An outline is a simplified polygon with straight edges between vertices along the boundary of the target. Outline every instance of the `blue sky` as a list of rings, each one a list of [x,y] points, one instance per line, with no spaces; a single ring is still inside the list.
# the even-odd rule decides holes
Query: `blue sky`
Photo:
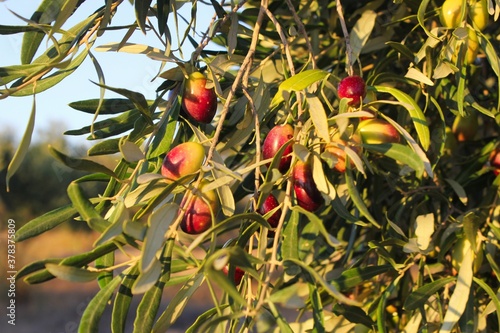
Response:
[[[89,125],[94,116],[73,110],[68,106],[69,102],[99,97],[99,88],[90,81],[98,82],[98,77],[91,61],[88,57],[77,71],[53,88],[36,95],[36,122],[33,140],[39,140],[45,131],[60,136],[66,129],[74,129]],[[151,81],[158,71],[160,63],[152,60],[143,55],[109,52],[93,52],[103,69],[107,85],[120,88],[124,88],[140,92],[148,98],[154,98],[156,88],[162,80]],[[23,135],[30,114],[33,98],[29,97],[9,97],[0,101],[0,123],[4,132],[7,126],[12,129],[17,140]],[[36,9],[40,1],[32,1],[6,0],[0,3],[0,24],[9,25],[24,25],[22,21],[13,15],[9,10],[13,11],[24,17],[29,18]],[[0,67],[19,64],[20,50],[22,34],[0,35]],[[134,17],[133,7],[126,0],[120,7],[113,20],[113,25],[131,24]],[[94,1],[86,1],[63,28],[68,27],[88,16],[96,9]],[[108,31],[98,40],[94,46],[120,41],[125,32],[120,30],[115,32]],[[131,41],[142,44],[158,47],[162,44],[150,33],[147,37],[140,33],[135,33]],[[68,137],[70,143],[82,143],[86,141],[85,136]],[[189,57],[191,49],[184,49],[184,54]],[[105,97],[114,97],[113,93],[107,91]],[[203,17],[210,20],[211,14],[204,13]],[[46,46],[42,42],[41,49]],[[204,26],[199,22],[199,27]],[[177,45],[175,40],[172,45]]]

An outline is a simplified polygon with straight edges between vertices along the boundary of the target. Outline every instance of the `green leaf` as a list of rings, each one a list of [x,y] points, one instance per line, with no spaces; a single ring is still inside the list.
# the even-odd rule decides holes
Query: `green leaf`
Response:
[[[407,58],[407,60],[413,61],[414,59],[414,55],[412,51],[404,44],[402,43],[389,41],[389,42],[384,43],[397,51],[400,54]]]
[[[39,47],[43,39],[46,35],[45,32],[41,31],[37,28],[32,31],[28,31],[24,34],[21,47],[21,64],[27,64],[31,62]],[[49,24],[54,21],[62,6],[65,0],[44,0],[33,14],[30,19],[32,21],[39,24]]]
[[[405,108],[408,111],[410,115],[418,135],[421,144],[424,150],[428,149],[430,145],[430,135],[427,121],[421,109],[414,99],[405,93],[395,88],[383,86],[374,86],[375,92],[385,93],[389,93],[399,101],[401,106]]]
[[[169,4],[170,0],[157,0],[157,7],[156,5],[157,12],[158,26],[158,30],[161,36],[165,33],[165,29],[167,29],[168,16],[170,11],[169,6]]]
[[[236,288],[233,281],[229,279],[227,275],[220,270],[215,270],[212,264],[206,264],[205,267],[205,274],[210,282],[216,283],[219,288],[231,298],[231,301],[233,301],[239,306],[243,306],[247,303],[243,297]]]
[[[457,278],[457,284],[449,300],[448,305],[449,305],[444,317],[440,332],[444,333],[451,332],[459,320],[463,313],[467,304],[473,279],[473,267],[474,253],[470,245],[470,242],[466,239],[464,243],[464,253]]]
[[[135,104],[128,99],[118,98],[111,98],[102,100],[101,109],[100,107],[99,113],[104,115],[121,113],[135,108]],[[96,111],[99,104],[100,99],[89,99],[87,100],[83,100],[70,103],[69,106],[74,109],[80,111],[87,113],[94,114]]]
[[[77,210],[71,205],[67,205],[58,208],[35,218],[25,224],[16,231],[16,241],[19,242],[38,235],[55,227],[64,222],[69,220],[77,215]]]
[[[337,278],[334,281],[338,287],[341,291],[345,291],[355,287],[361,284],[378,275],[386,273],[393,268],[391,265],[381,265],[379,266],[373,266],[359,267],[348,269],[342,272],[342,274]]]
[[[208,322],[213,317],[217,315],[220,310],[224,310],[225,309],[230,305],[226,304],[222,304],[224,305],[219,305],[218,308],[212,308],[206,311],[202,314],[198,316],[193,324],[187,329],[186,329],[185,333],[194,333],[201,332],[201,327]]]
[[[153,287],[157,282],[161,275],[162,271],[162,263],[158,260],[153,260],[151,266],[146,272],[141,272],[132,287],[132,294],[141,294],[145,293]]]
[[[196,290],[201,286],[205,279],[204,274],[197,273],[190,278],[182,287],[179,291],[171,300],[169,304],[165,310],[161,315],[153,327],[152,333],[167,332],[170,327],[179,317],[182,313],[185,307],[189,301]]]
[[[283,230],[283,236],[281,252],[284,259],[299,259],[299,252],[298,247],[299,243],[298,229],[300,217],[298,210],[293,210],[288,220],[285,222]]]
[[[115,252],[110,252],[96,259],[95,263],[95,267],[101,271],[97,278],[99,286],[102,290],[105,286],[112,281],[113,277],[113,270],[105,270],[109,268],[109,267],[113,267],[115,263]]]
[[[167,280],[163,277],[158,280],[156,284],[145,293],[142,299],[137,308],[136,315],[134,322],[134,333],[151,332],[152,328],[160,305],[164,287],[166,281]]]
[[[336,315],[340,316],[344,316],[349,322],[354,323],[361,324],[371,329],[375,323],[370,316],[367,315],[363,309],[359,307],[346,305],[342,305],[337,303],[334,306],[332,310]]]
[[[476,277],[473,277],[473,281],[477,284],[489,295],[491,300],[490,303],[495,307],[497,316],[497,322],[499,326],[498,328],[500,332],[500,305],[499,294],[495,294],[495,293],[487,283],[480,279]]]
[[[463,187],[456,181],[450,178],[445,178],[445,181],[451,186],[453,190],[457,195],[460,201],[465,205],[467,205],[468,202],[468,198],[466,193]]]
[[[49,40],[55,32],[58,32],[63,25],[72,14],[77,7],[79,0],[66,0],[60,9],[60,11],[55,21],[52,26],[52,28],[48,35]],[[51,10],[52,8],[48,9]]]
[[[318,97],[310,94],[306,94],[306,99],[309,106],[309,112],[311,119],[318,134],[323,140],[326,143],[330,142],[330,136],[327,115],[322,103]]]
[[[32,284],[44,282],[54,278],[54,276],[45,269],[45,263],[55,263],[68,266],[81,267],[90,263],[102,256],[117,249],[117,245],[114,243],[108,243],[96,248],[91,251],[61,259],[55,258],[47,259],[35,262],[21,269],[16,276],[17,279],[27,276],[25,280],[28,284]]]
[[[288,259],[283,263],[290,262],[298,266],[302,269],[304,273],[308,273],[312,280],[316,282],[324,288],[326,292],[334,298],[341,303],[356,306],[361,306],[360,303],[347,297],[340,292],[335,285],[330,284],[322,277],[311,267],[307,265],[303,262],[297,259]]]
[[[304,215],[308,218],[310,222],[314,224],[317,229],[323,236],[328,244],[329,245],[334,248],[339,247],[341,244],[339,240],[338,240],[330,234],[328,232],[325,227],[324,223],[325,222],[313,213],[310,212],[299,206],[292,207],[292,211],[297,211]]]
[[[77,183],[73,182],[68,186],[67,191],[68,195],[73,205],[80,215],[88,224],[92,229],[101,233],[109,226],[109,222],[103,219],[95,209],[91,202],[85,196],[80,186]]]
[[[386,143],[382,144],[371,145],[367,144],[363,144],[363,147],[368,150],[380,153],[401,163],[401,164],[405,164],[415,170],[415,173],[418,178],[422,177],[424,170],[424,164],[419,155],[407,146],[401,144],[393,143]]]
[[[100,172],[115,178],[117,177],[114,172],[103,165],[88,159],[83,159],[75,158],[68,156],[57,150],[53,147],[49,145],[49,150],[54,157],[68,167],[76,170],[80,170],[90,172]]]
[[[29,120],[26,128],[20,143],[14,155],[7,168],[6,181],[7,193],[9,190],[9,182],[11,178],[19,168],[27,153],[30,145],[35,123],[36,104],[35,95],[33,95],[33,99],[32,108]]]
[[[426,303],[432,295],[433,295],[446,285],[456,280],[456,277],[445,277],[426,284],[414,291],[408,296],[403,305],[404,309],[410,311],[418,309]]]
[[[129,272],[125,274],[120,285],[116,296],[113,303],[113,307],[111,317],[111,333],[122,333],[125,331],[125,327],[128,311],[129,311],[133,296],[131,290],[133,284],[138,276],[139,272],[138,265],[134,265]]]
[[[272,100],[270,108],[272,109],[280,104],[284,100],[283,96],[283,92],[297,91],[301,91],[305,89],[314,83],[323,80],[329,73],[325,71],[317,69],[313,69],[309,70],[306,70],[287,79],[281,83],[276,94]]]
[[[156,257],[157,252],[161,249],[165,241],[165,235],[171,224],[176,218],[178,214],[179,206],[174,203],[170,203],[164,205],[157,209],[149,216],[148,223],[148,227],[145,238],[140,263],[141,263],[140,268],[141,272],[147,272],[152,266],[152,264]]]
[[[129,269],[117,276],[104,288],[99,291],[90,302],[87,306],[83,314],[79,324],[78,333],[93,333],[98,331],[98,325],[104,311],[112,295],[115,290],[120,284],[124,275],[128,273]]]
[[[27,64],[23,65],[15,65],[4,67],[0,67],[0,84],[5,85],[14,80],[19,78],[24,77],[30,76],[38,72],[46,67],[46,64]]]
[[[101,141],[92,146],[87,152],[89,157],[90,156],[107,155],[111,155],[116,153],[119,152],[119,146],[120,138],[111,138],[113,139],[109,139],[102,141]]]
[[[431,0],[422,0],[419,6],[417,14],[417,19],[419,23],[420,26],[423,30],[429,37],[434,39],[438,39],[438,37],[433,34],[427,29],[427,25],[425,21],[425,19],[427,11],[427,7],[430,1]]]
[[[379,332],[385,333],[387,328],[386,323],[386,303],[389,297],[391,296],[403,275],[398,275],[383,292],[379,300],[376,312],[377,326]]]
[[[14,26],[0,25],[0,35],[7,35],[25,32],[40,31],[37,27],[25,25],[21,26]],[[21,62],[25,65],[27,63]],[[42,35],[44,35],[43,32]]]
[[[323,312],[323,307],[320,294],[316,285],[308,283],[309,290],[309,294],[310,304],[312,308],[312,315],[314,323],[314,328],[313,333],[325,333],[324,322],[325,320]]]
[[[368,40],[370,36],[375,25],[375,21],[379,15],[372,10],[368,9],[363,12],[361,16],[356,22],[349,35],[352,51],[352,61],[351,66],[358,59],[364,46]]]
[[[84,269],[76,267],[64,265],[60,265],[52,263],[47,263],[45,266],[49,273],[60,279],[72,282],[87,282],[95,280],[99,276],[100,272],[95,271],[91,271]]]
[[[93,124],[93,126],[85,126],[79,129],[66,131],[64,134],[67,135],[80,135],[90,133],[92,134],[87,138],[90,140],[106,138],[112,136],[118,135],[130,130],[134,127],[134,123],[140,118],[140,112],[136,109],[132,109],[132,110],[124,112],[118,116],[102,120]]]
[[[80,65],[85,59],[88,53],[88,49],[84,49],[79,55],[74,58],[66,68],[59,70],[52,74],[36,81],[36,84],[31,83],[11,93],[12,96],[26,96],[31,95],[34,90],[36,94],[44,91],[54,86],[60,82],[65,78],[73,73]],[[4,89],[0,90],[0,93],[9,93],[9,90],[14,88],[11,87],[10,89]],[[14,84],[18,83],[16,81]]]
[[[136,20],[138,26],[143,33],[146,34],[145,22],[146,22],[147,17],[150,5],[151,5],[152,0],[143,0],[141,1],[135,1],[135,5],[134,3],[135,8]]]
[[[356,207],[365,218],[373,225],[377,228],[381,228],[380,226],[370,212],[359,192],[356,186],[355,182],[353,178],[352,171],[349,167],[348,163],[345,174],[346,183],[350,197]]]
[[[178,125],[177,121],[180,110],[180,104],[176,99],[173,103],[170,110],[165,110],[162,118],[157,125],[159,127],[151,144],[148,150],[147,154],[147,158],[149,159],[157,157],[163,154],[169,150],[174,140],[174,136],[177,131]]]
[[[152,115],[149,109],[148,102],[142,93],[137,92],[122,88],[116,88],[101,84],[93,82],[95,84],[99,86],[114,92],[128,98],[140,112],[145,118],[149,124],[152,124]]]

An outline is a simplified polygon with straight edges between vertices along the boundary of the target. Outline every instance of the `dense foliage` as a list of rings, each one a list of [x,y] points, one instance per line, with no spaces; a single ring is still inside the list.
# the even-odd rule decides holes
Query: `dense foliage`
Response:
[[[94,332],[105,309],[111,307],[111,332],[123,332],[127,317],[134,317],[134,332],[165,332],[177,321],[198,289],[209,289],[211,308],[190,322],[188,332],[228,331],[331,332],[363,331],[448,332],[500,331],[500,204],[499,200],[500,48],[499,0],[423,0],[366,1],[286,0],[210,1],[110,0],[72,28],[64,25],[70,16],[80,12],[82,0],[44,1],[24,26],[0,26],[0,34],[24,33],[20,64],[0,68],[0,99],[34,95],[57,84],[69,74],[86,75],[76,70],[83,61],[93,61],[102,91],[116,92],[122,98],[97,98],[70,103],[76,111],[96,114],[96,122],[64,133],[68,135],[86,135],[93,144],[86,158],[77,158],[52,148],[53,157],[69,167],[88,172],[66,187],[71,203],[38,217],[17,231],[17,242],[37,235],[67,221],[86,224],[100,234],[92,251],[65,258],[49,258],[24,267],[17,276],[28,283],[39,283],[55,278],[77,281],[96,280],[101,288],[80,319],[80,332]],[[105,73],[94,55],[96,51],[132,53],[158,61],[156,97],[151,99],[136,91],[104,85]],[[24,138],[7,171],[8,181],[21,162],[32,131],[33,116]],[[133,4],[136,14],[126,26],[113,26],[113,13]],[[98,197],[87,197],[80,186],[89,182],[106,183],[106,188]],[[123,31],[123,39],[100,45],[99,37],[110,30]],[[98,155],[111,155],[118,160],[113,170],[91,159]],[[155,46],[129,42],[132,36],[139,38],[144,34],[158,37]],[[159,305],[166,288],[176,292],[164,310]],[[199,13],[214,15],[208,27],[196,25]],[[195,50],[183,60],[182,48],[189,45]],[[197,144],[166,154],[187,141]],[[212,120],[213,93],[217,94],[217,110]],[[338,87],[342,79],[354,76],[348,86]],[[119,262],[116,252],[125,253],[129,259]],[[132,299],[141,299],[137,309],[131,310]]]

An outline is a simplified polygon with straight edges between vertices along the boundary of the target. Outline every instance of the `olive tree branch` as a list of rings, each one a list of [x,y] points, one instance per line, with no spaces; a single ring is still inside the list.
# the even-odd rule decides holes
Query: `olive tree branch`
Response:
[[[352,49],[350,43],[350,39],[349,35],[343,14],[342,5],[340,0],[337,0],[337,2],[336,6],[340,21],[345,40],[346,47],[347,67],[347,72],[350,77],[354,74],[353,68]]]

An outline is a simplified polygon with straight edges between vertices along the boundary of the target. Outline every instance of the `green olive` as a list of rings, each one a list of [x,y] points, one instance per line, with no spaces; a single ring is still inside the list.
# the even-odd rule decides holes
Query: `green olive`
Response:
[[[489,19],[488,6],[487,0],[480,0],[471,5],[469,14],[473,23],[476,28],[482,31],[488,24]]]
[[[441,22],[444,27],[450,28],[454,28],[458,27],[461,22],[461,12],[463,1],[461,0],[446,0],[443,4],[441,8],[440,17]]]

